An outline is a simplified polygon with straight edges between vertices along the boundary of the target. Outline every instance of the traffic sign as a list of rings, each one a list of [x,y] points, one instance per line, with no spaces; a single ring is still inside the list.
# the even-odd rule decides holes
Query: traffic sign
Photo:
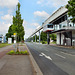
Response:
[[[16,33],[12,34],[15,35],[16,35]]]

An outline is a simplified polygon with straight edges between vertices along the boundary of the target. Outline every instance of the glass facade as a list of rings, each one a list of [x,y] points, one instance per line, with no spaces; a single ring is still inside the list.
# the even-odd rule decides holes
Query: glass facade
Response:
[[[63,21],[61,23],[55,24],[53,26],[54,30],[58,30],[65,29],[75,29],[75,24],[73,24],[70,20],[66,20],[65,18],[65,22],[63,18],[62,17]]]

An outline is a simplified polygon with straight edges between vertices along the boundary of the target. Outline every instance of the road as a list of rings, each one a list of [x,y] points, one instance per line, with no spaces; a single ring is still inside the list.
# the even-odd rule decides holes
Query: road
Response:
[[[30,43],[26,42],[26,43],[34,58],[41,70],[43,74],[44,75],[75,75],[75,50],[73,49],[66,48],[53,46],[48,45],[44,45],[35,43]]]

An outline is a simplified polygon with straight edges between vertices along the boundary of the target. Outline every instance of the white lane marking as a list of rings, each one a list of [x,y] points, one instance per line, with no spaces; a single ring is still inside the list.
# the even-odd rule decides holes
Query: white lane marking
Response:
[[[39,54],[39,56],[44,56],[41,54]]]
[[[48,51],[47,49],[46,51]]]
[[[48,59],[51,60],[53,59],[51,57],[44,54],[45,53],[40,53],[42,54],[39,54],[39,56],[43,56]]]
[[[71,56],[75,56],[75,55],[70,54],[68,53],[62,52],[60,53],[66,54]]]
[[[66,57],[60,55],[56,53],[54,54],[60,57],[65,59]]]

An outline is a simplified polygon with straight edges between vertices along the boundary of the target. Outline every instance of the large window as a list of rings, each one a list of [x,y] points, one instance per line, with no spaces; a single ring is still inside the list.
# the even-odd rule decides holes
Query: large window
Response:
[[[53,25],[48,25],[47,28],[53,28]]]

